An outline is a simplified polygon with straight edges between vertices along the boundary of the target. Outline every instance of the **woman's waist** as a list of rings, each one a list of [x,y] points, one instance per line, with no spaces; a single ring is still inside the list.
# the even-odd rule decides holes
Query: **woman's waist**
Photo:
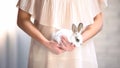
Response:
[[[51,40],[52,36],[53,33],[59,30],[60,29],[54,28],[56,27],[48,26],[39,24],[35,27],[37,27],[40,32],[41,32],[43,36],[49,40]]]

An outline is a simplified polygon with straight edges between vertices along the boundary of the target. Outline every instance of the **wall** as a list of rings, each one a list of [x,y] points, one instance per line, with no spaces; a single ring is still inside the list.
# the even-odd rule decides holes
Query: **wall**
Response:
[[[104,12],[104,25],[102,31],[95,37],[96,41],[96,47],[98,62],[100,68],[120,68],[120,7],[119,9],[120,0],[109,0],[109,6]]]

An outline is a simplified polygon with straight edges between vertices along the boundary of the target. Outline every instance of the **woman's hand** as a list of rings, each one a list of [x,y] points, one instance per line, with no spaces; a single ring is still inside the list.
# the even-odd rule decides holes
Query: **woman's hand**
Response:
[[[57,43],[58,42],[52,41],[48,41],[48,44],[47,42],[45,46],[52,52],[56,54],[60,54],[64,52],[66,51],[59,47],[62,46]]]
[[[30,19],[31,17],[32,16],[28,13],[20,9],[19,9],[18,13],[17,24],[21,29],[33,38],[40,42],[40,43],[44,45],[50,50],[54,53],[56,54],[60,54],[64,52],[65,52],[65,49],[67,51],[72,50],[72,47],[68,46],[71,44],[67,42],[65,38],[63,38],[62,42],[63,40],[62,45],[60,45],[56,42],[52,41],[48,41],[42,34],[35,26]],[[62,46],[65,45],[67,46]],[[60,47],[61,46],[63,47]]]
[[[64,36],[62,36],[61,39],[61,43],[59,45],[57,42],[53,41],[48,41],[48,42],[45,46],[52,52],[56,54],[60,54],[65,52],[68,51],[72,51],[75,47],[72,43],[68,42],[68,39]]]
[[[64,52],[64,50],[60,48],[59,47],[59,46],[56,42],[52,41],[48,41],[42,34],[35,26],[30,19],[31,17],[31,15],[20,9],[19,8],[18,14],[17,25],[24,31],[33,38],[40,42],[40,43],[44,45],[50,50],[56,54],[60,54]]]
[[[68,41],[68,39],[64,36],[62,36],[61,39],[60,48],[66,51],[72,51],[75,47],[75,45],[74,45]]]

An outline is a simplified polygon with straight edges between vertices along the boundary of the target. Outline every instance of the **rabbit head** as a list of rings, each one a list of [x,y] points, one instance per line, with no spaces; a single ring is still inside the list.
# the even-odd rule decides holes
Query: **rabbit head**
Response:
[[[82,42],[82,38],[81,34],[83,26],[82,22],[81,24],[80,22],[77,28],[75,24],[72,24],[72,30],[66,29],[61,29],[58,31],[52,34],[52,39],[59,43],[60,45],[61,41],[61,36],[63,36],[63,35],[67,37],[69,42],[73,43],[76,47],[79,47]]]
[[[76,46],[81,44],[82,43],[82,39],[80,38],[82,38],[81,33],[82,32],[83,24],[81,23],[80,22],[77,28],[75,24],[72,24],[72,28],[73,36],[72,40],[73,42]]]

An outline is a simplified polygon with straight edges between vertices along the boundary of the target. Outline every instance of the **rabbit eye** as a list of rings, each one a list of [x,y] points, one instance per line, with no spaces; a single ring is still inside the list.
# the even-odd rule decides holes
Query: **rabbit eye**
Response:
[[[75,39],[78,43],[80,40],[76,37],[75,38]]]

